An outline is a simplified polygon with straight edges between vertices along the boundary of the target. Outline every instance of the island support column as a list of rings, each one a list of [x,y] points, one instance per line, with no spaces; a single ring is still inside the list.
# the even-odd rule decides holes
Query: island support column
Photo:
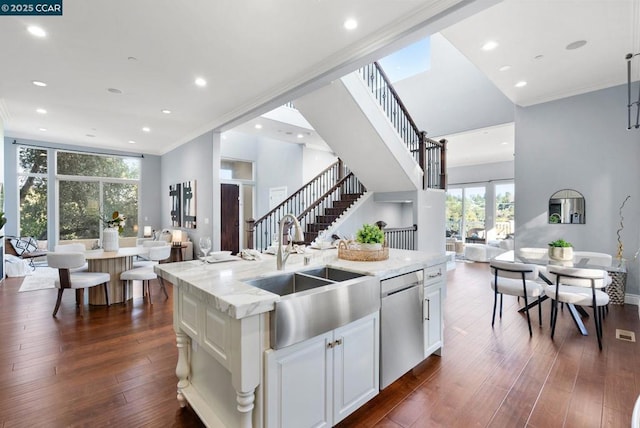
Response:
[[[241,414],[241,428],[251,428],[253,425],[253,410],[255,406],[255,391],[260,382],[260,361],[262,353],[260,346],[259,333],[260,331],[259,316],[251,316],[251,317],[235,320],[231,323],[232,339],[232,351],[233,357],[230,362],[230,369],[232,376],[232,382],[237,394],[237,409]]]

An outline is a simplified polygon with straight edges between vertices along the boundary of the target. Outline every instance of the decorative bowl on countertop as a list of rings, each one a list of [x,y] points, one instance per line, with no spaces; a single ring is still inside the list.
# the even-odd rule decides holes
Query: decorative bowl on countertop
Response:
[[[227,259],[231,257],[231,255],[232,251],[214,251],[209,253],[209,258],[216,260]]]

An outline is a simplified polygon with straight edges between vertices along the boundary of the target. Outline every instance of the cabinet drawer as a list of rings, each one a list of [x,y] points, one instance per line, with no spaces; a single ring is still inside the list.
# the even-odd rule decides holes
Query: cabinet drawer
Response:
[[[427,286],[444,280],[444,278],[446,271],[446,264],[440,264],[432,266],[425,269],[424,280],[424,285]]]

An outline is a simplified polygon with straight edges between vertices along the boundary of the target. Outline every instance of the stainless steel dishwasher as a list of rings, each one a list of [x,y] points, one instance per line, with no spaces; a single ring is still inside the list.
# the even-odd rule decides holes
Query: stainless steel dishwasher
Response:
[[[381,281],[381,335],[380,388],[382,389],[389,385],[424,359],[423,299],[423,284],[424,278],[423,269]]]

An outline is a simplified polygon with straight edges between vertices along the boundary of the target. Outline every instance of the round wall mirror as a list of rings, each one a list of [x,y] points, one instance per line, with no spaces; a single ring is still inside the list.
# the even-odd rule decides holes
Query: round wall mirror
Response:
[[[548,220],[550,224],[585,224],[585,200],[582,194],[574,190],[568,189],[564,189],[556,192],[552,195],[549,201]]]

